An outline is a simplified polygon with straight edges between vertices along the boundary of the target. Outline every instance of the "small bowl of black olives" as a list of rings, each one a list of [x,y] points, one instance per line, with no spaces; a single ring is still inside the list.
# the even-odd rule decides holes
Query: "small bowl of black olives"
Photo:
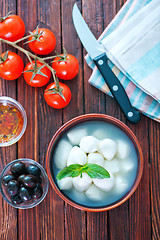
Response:
[[[38,163],[30,159],[26,159],[25,158],[21,159],[18,159],[11,162],[4,168],[1,174],[0,179],[0,187],[1,193],[4,199],[12,206],[16,208],[23,209],[31,208],[34,207],[43,201],[43,200],[47,194],[49,185],[49,182],[48,177],[43,167]]]

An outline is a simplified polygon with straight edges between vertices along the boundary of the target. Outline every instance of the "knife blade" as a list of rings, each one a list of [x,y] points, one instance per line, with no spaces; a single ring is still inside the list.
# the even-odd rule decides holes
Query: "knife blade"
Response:
[[[84,20],[75,2],[72,13],[72,16],[74,25],[78,35],[84,47],[88,53],[95,63],[102,76],[107,84],[111,92],[121,109],[128,121],[135,123],[139,122],[141,118],[141,114],[132,106],[128,97],[123,87],[118,79],[114,74],[110,68],[108,64],[108,59],[105,51],[104,48],[101,43],[99,43],[93,34]]]

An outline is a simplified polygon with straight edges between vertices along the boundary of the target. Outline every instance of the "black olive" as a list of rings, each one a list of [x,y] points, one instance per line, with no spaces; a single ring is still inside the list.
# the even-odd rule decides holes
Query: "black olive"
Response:
[[[39,177],[37,178],[38,184],[42,184],[42,179],[43,178]]]
[[[41,169],[40,171],[39,167],[35,166],[37,165],[31,164],[27,166],[26,169],[27,174],[31,174],[36,176],[37,177],[41,175]]]
[[[37,179],[34,175],[28,174],[30,175],[26,175],[26,176],[23,180],[23,184],[27,187],[35,187],[37,184]]]
[[[10,169],[11,173],[15,176],[18,176],[23,174],[24,172],[25,174],[25,164],[21,162],[17,162],[13,164]]]
[[[26,186],[26,188],[31,196],[33,196],[34,192],[34,188],[27,188]]]
[[[36,199],[40,198],[42,196],[43,192],[43,190],[41,186],[39,185],[38,185],[34,188],[34,192],[33,197]]]
[[[26,176],[25,174],[21,175],[20,175],[17,180],[20,184],[22,184],[24,179]]]
[[[7,189],[8,193],[12,196],[16,195],[18,193],[19,185],[17,181],[16,180],[12,180],[10,181],[9,181],[7,185]]]
[[[11,174],[7,174],[9,175],[5,175],[2,179],[2,181],[3,185],[7,186],[8,182],[12,180],[15,180],[15,177]]]
[[[29,192],[28,189],[24,188],[26,187],[21,187],[19,193],[20,197],[23,202],[27,202],[31,200],[32,198],[32,197]]]
[[[11,196],[11,201],[15,204],[21,204],[23,202],[19,196],[20,195],[14,195],[16,196]]]

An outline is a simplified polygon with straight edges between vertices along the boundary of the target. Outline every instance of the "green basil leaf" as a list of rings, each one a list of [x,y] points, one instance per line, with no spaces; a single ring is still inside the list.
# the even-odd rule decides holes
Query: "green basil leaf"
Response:
[[[84,171],[92,178],[97,178],[101,179],[106,178],[110,178],[110,175],[108,171],[104,168],[96,164],[91,164],[89,163],[87,164],[88,168]]]
[[[59,181],[60,180],[66,177],[74,177],[72,178],[79,176],[81,172],[83,166],[79,164],[73,164],[61,170],[56,177]]]
[[[82,173],[85,172],[92,178],[97,178],[101,179],[106,178],[110,178],[110,175],[108,171],[104,168],[96,164],[94,164],[86,163],[85,165],[75,164],[73,164],[61,170],[58,174],[56,178],[59,180],[60,180],[66,177],[71,177],[73,178],[79,176],[80,174],[82,179]]]

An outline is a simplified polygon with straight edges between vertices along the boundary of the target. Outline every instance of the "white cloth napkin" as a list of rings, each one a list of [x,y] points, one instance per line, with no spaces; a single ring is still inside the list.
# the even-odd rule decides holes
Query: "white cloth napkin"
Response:
[[[148,116],[160,122],[160,0],[128,0],[123,7],[104,32],[99,39],[106,50],[107,55],[111,62],[109,64],[112,70],[121,82],[127,93],[133,106],[140,110]],[[103,91],[110,95],[111,94],[104,80],[98,70],[88,55],[86,58],[87,62],[94,70],[89,82]]]

